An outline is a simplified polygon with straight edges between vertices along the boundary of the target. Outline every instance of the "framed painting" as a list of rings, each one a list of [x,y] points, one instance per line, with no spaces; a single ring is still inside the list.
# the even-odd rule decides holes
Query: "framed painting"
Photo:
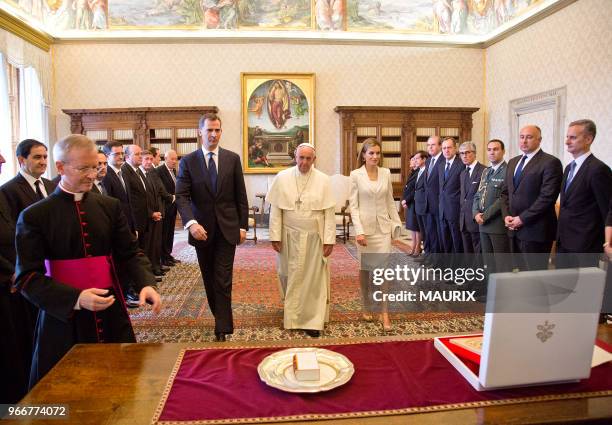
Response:
[[[314,144],[315,90],[315,77],[314,73],[300,74],[241,73],[242,95],[242,120],[243,166],[245,173],[274,174],[293,165],[295,148],[300,144],[306,142]]]

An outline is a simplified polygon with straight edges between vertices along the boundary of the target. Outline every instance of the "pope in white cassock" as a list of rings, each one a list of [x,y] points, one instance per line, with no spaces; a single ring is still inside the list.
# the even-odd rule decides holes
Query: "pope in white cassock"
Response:
[[[307,142],[298,146],[295,152],[296,166],[279,172],[273,181],[265,199],[271,204],[269,233],[273,248],[279,254],[277,263],[281,296],[284,301],[284,328],[289,329],[303,329],[311,337],[318,337],[329,317],[330,287],[330,276],[328,258],[332,252],[335,241],[335,201],[332,191],[329,177],[313,167],[316,156],[315,147]]]

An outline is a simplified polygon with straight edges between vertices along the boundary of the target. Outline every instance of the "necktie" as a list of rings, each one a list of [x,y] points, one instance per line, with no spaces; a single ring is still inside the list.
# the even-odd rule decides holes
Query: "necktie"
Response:
[[[214,154],[213,152],[209,152],[209,156],[208,169],[211,181],[213,192],[216,193],[217,191],[217,171],[216,164],[214,160]]]
[[[122,170],[119,170],[117,173],[117,175],[125,191],[127,192],[126,186],[122,176]]]
[[[143,186],[146,192],[147,189],[146,184],[146,178],[142,171],[141,172],[140,168],[137,168],[137,173],[139,176],[142,182]]]
[[[447,161],[446,163],[446,167],[444,173],[444,180],[446,181],[448,177],[450,165],[450,162]]]
[[[40,201],[41,200],[45,198],[45,196],[43,194],[41,189],[40,186],[42,182],[40,180],[36,180],[34,183],[34,184],[36,188],[36,193]]]
[[[466,166],[466,174],[464,180],[464,190],[465,198],[463,199],[467,198],[470,184],[470,167],[468,166]]]
[[[524,164],[527,158],[527,155],[524,155],[521,160],[517,168],[513,177],[513,181],[514,187],[518,187],[517,186],[520,181],[520,177],[522,173]]]
[[[569,171],[568,176],[566,180],[564,191],[567,191],[574,177],[574,176],[576,165],[575,161],[572,161],[569,166]]]
[[[176,181],[176,173],[175,169],[170,169],[171,173],[170,173],[171,175],[171,177],[175,183]]]
[[[435,160],[436,159],[432,157],[430,161],[429,167],[427,171],[427,173],[426,180],[428,181],[432,172],[434,166]]]
[[[99,182],[96,183],[96,184],[101,194],[105,195],[107,194],[106,190],[103,185]]]

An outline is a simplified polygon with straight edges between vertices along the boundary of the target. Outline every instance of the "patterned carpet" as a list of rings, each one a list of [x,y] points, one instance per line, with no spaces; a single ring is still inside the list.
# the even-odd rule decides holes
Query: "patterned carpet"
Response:
[[[164,306],[161,315],[155,316],[147,309],[130,310],[131,318],[139,342],[191,342],[210,341],[213,337],[213,319],[208,307],[194,249],[185,242],[175,244],[174,255],[183,262],[172,268],[159,286]],[[276,340],[304,338],[303,331],[289,331],[282,329],[282,308],[276,275],[276,255],[268,241],[247,242],[237,248],[234,267],[233,305],[235,329],[232,340]],[[332,299],[330,323],[324,332],[324,337],[359,337],[383,335],[380,323],[362,321],[361,316],[361,305],[359,289],[357,252],[354,243],[337,244],[331,258],[331,289]],[[394,325],[391,335],[403,335],[424,333],[470,331],[482,328],[482,316],[473,314],[430,313],[392,314]],[[406,245],[397,242],[393,244],[397,252],[405,251]]]

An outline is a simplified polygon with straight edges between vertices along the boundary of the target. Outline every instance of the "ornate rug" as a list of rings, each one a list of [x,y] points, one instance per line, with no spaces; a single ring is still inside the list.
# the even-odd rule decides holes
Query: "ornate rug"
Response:
[[[130,316],[139,342],[196,342],[210,340],[213,336],[213,318],[209,310],[194,248],[183,242],[175,243],[174,256],[183,262],[170,270],[159,285],[163,303],[162,313],[155,317],[148,308],[130,310]],[[235,331],[231,340],[279,340],[305,337],[302,331],[289,331],[282,329],[283,313],[276,273],[276,255],[269,242],[260,240],[257,244],[247,241],[237,248],[234,265],[233,304]],[[331,257],[331,296],[330,323],[324,333],[324,337],[350,337],[383,335],[381,324],[374,322],[366,322],[361,319],[361,303],[358,276],[359,263],[354,243],[337,243]],[[425,333],[473,331],[482,328],[482,316],[473,314],[429,313],[393,314],[394,328],[390,335],[405,335]],[[405,251],[405,244],[395,242],[394,247],[398,252]]]

